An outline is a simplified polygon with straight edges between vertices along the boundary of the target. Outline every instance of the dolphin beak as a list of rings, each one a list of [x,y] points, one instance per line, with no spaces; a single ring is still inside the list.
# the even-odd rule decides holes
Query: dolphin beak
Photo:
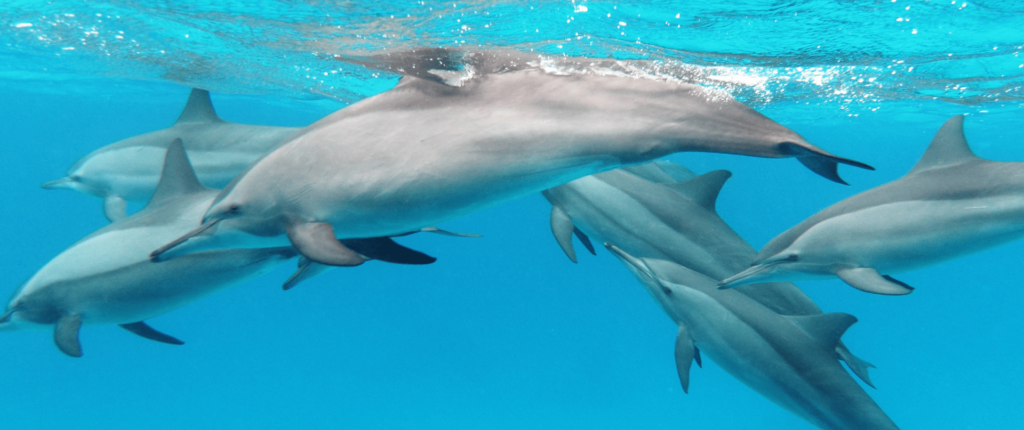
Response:
[[[726,289],[754,283],[762,282],[763,280],[758,278],[766,276],[773,272],[776,265],[782,261],[777,262],[765,263],[752,266],[745,270],[721,281],[718,285],[718,289]]]
[[[69,177],[47,182],[42,184],[41,187],[44,189],[73,189],[76,183],[73,179]]]
[[[656,279],[656,278],[651,270],[644,261],[633,256],[613,244],[607,242],[603,244],[608,250],[625,264],[644,274],[652,279]]]
[[[156,262],[166,261],[161,255],[182,244],[194,237],[200,235],[216,226],[223,218],[207,222],[199,226],[199,227],[177,239],[153,251],[150,255],[150,260]]]

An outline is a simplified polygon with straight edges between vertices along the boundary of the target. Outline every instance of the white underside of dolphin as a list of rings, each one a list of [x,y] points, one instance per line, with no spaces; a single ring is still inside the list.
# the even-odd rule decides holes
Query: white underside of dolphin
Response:
[[[887,275],[919,269],[1006,243],[1024,237],[1024,168],[1024,163],[990,161],[979,158],[972,153],[963,134],[963,116],[956,116],[944,124],[921,159],[907,175],[900,179],[849,198],[822,211],[775,238],[761,251],[750,268],[723,281],[721,286],[726,287],[769,281],[840,278],[850,285],[867,292],[892,295],[909,294],[913,288]]]
[[[216,228],[202,231],[209,237],[242,233],[226,241],[188,244],[190,252],[230,242],[235,246],[262,246],[283,235],[301,253],[314,262],[342,266],[358,265],[363,261],[330,238],[390,236],[410,232],[598,172],[646,161],[678,151],[713,151],[767,157],[795,157],[819,173],[835,179],[836,162],[868,167],[824,153],[795,133],[734,100],[701,87],[637,79],[591,75],[557,76],[534,69],[478,76],[458,88],[408,76],[396,88],[340,110],[308,128],[261,159],[225,189],[203,219],[209,225],[220,222]],[[153,253],[159,255],[188,240],[188,236]]]
[[[300,128],[248,125],[224,121],[217,116],[206,90],[193,89],[184,110],[172,127],[128,138],[96,150],[78,161],[70,168],[65,178],[45,183],[43,187],[49,189],[69,189],[104,198],[104,214],[112,221],[124,218],[127,202],[146,203],[152,196],[158,183],[167,147],[174,139],[181,138],[198,178],[203,185],[215,189],[221,189],[259,157],[295,133]]]

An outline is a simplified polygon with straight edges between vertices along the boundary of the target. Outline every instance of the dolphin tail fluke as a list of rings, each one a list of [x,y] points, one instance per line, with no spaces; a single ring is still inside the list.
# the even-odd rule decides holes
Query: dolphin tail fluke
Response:
[[[785,143],[782,149],[788,154],[796,157],[801,163],[814,172],[825,178],[844,185],[849,185],[838,174],[838,164],[844,164],[869,170],[876,170],[872,167],[863,163],[833,155],[815,147],[807,147],[792,143]]]
[[[331,266],[351,267],[363,264],[367,259],[344,245],[336,238],[333,228],[330,224],[319,222],[301,222],[290,225],[286,231],[288,238],[298,252],[313,262]]]
[[[184,342],[176,338],[158,331],[154,329],[142,321],[126,324],[120,324],[121,327],[135,334],[144,338],[163,343],[178,345],[183,345]]]
[[[841,270],[836,273],[838,277],[849,285],[860,290],[871,293],[885,295],[904,295],[912,293],[914,288],[887,275],[883,276],[874,269],[865,267],[863,268],[846,269]]]
[[[870,379],[869,374],[869,368],[877,368],[874,365],[853,355],[844,344],[840,341],[836,348],[837,356],[846,363],[852,372],[866,384],[872,388],[876,388]]]
[[[286,291],[291,289],[301,283],[326,271],[334,267],[312,262],[307,257],[299,257],[297,270],[286,280],[282,286],[282,289]]]
[[[72,357],[80,357],[83,355],[79,339],[79,332],[82,324],[81,315],[64,315],[55,323],[54,338],[56,346],[64,353]]]
[[[103,201],[103,211],[106,218],[111,222],[116,222],[126,217],[127,201],[121,196],[111,194],[105,197]]]
[[[577,263],[577,259],[575,251],[573,247],[572,238],[575,228],[574,224],[568,214],[559,206],[553,205],[550,220],[550,224],[552,232],[557,242],[567,256],[573,263]]]
[[[684,393],[688,393],[689,381],[689,374],[692,363],[695,359],[700,367],[701,365],[698,350],[694,344],[688,330],[685,326],[680,324],[675,345],[675,350],[676,366],[681,385]]]
[[[392,263],[400,264],[421,265],[434,263],[437,259],[430,256],[403,246],[395,242],[390,237],[377,237],[375,238],[343,239],[338,241],[343,246],[353,251],[366,258]]]

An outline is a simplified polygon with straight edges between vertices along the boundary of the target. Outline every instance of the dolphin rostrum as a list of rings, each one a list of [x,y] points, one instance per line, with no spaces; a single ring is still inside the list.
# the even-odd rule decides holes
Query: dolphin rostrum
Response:
[[[836,163],[871,167],[825,153],[792,131],[727,96],[699,86],[610,76],[584,75],[558,76],[534,68],[480,75],[457,87],[406,75],[396,88],[349,106],[309,126],[259,160],[225,188],[205,216],[203,227],[155,251],[154,258],[196,236],[203,240],[189,246],[191,251],[217,246],[292,245],[311,261],[334,266],[354,266],[364,261],[333,238],[394,236],[446,221],[507,200],[540,191],[580,177],[682,151],[722,152],[774,158],[795,157],[814,171],[837,182]]]
[[[661,160],[653,163],[627,167],[585,177],[542,192],[552,205],[551,225],[557,241],[569,257],[575,261],[572,239],[573,234],[586,242],[615,243],[625,252],[640,258],[655,258],[674,262],[716,280],[720,280],[747,266],[757,252],[720,218],[715,208],[717,197],[725,181],[732,175],[722,169],[698,176],[681,165]],[[737,290],[782,315],[821,315],[823,311],[793,283],[775,282],[741,287]],[[872,387],[868,371],[874,365],[854,356],[840,340],[836,348],[836,355],[848,364],[854,373]]]
[[[675,347],[677,373],[684,391],[688,391],[691,362],[700,363],[701,354],[711,359],[727,372],[768,399],[819,428],[829,430],[898,429],[894,423],[843,368],[836,358],[834,351],[842,335],[857,319],[851,315],[842,313],[794,316],[780,315],[738,291],[716,289],[717,281],[669,261],[634,257],[611,244],[605,244],[607,248],[622,261],[679,327]]]
[[[179,138],[168,146],[162,175],[153,197],[143,210],[105,227],[80,240],[49,262],[15,292],[0,320],[0,330],[54,326],[54,339],[60,350],[71,356],[82,356],[77,330],[84,324],[117,324],[143,337],[166,343],[181,344],[179,340],[151,329],[144,321],[192,302],[212,293],[255,277],[298,255],[291,247],[211,250],[190,254],[162,264],[149,260],[151,249],[197,227],[204,212],[218,193],[199,184]],[[365,258],[391,259],[387,252],[416,253],[387,240],[369,239],[350,243],[351,247],[365,253]],[[316,274],[315,270],[289,280],[292,286]]]
[[[223,188],[246,167],[277,144],[285,140],[301,128],[262,126],[233,123],[220,119],[215,112],[207,90],[193,89],[183,112],[171,127],[131,137],[96,150],[75,163],[64,178],[42,184],[45,189],[71,189],[102,198],[105,216],[112,221],[124,218],[127,202],[146,202],[154,193],[160,174],[163,157],[169,143],[176,138],[182,139],[200,182],[205,186],[217,189]]]
[[[758,254],[751,267],[723,281],[721,285],[726,288],[745,284],[775,280],[822,279],[837,277],[857,289],[877,294],[898,295],[909,293],[914,289],[888,275],[919,269],[1016,240],[1024,236],[1024,163],[991,161],[974,156],[963,134],[963,116],[954,116],[941,127],[922,157],[907,175],[897,180],[850,197],[821,211],[771,240]]]

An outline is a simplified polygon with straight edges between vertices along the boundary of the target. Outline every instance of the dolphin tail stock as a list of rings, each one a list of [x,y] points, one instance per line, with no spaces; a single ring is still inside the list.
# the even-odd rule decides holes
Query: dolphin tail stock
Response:
[[[55,325],[54,334],[54,340],[57,347],[65,354],[72,357],[80,357],[83,355],[81,346],[79,340],[79,333],[82,323],[81,315],[74,314],[72,315],[64,315],[59,318]]]
[[[846,185],[850,185],[838,175],[838,164],[844,164],[868,170],[876,170],[871,166],[857,161],[836,156],[810,145],[805,146],[794,143],[788,142],[782,144],[782,150],[788,155],[796,157],[798,161],[815,173],[834,182]]]
[[[578,262],[571,238],[575,235],[589,252],[593,255],[597,254],[588,236],[576,227],[567,213],[560,207],[556,205],[552,205],[552,210],[550,218],[550,223],[552,232],[557,242],[569,259],[574,263]]]
[[[881,275],[874,268],[862,267],[858,268],[839,270],[836,274],[839,278],[851,286],[865,292],[884,295],[904,295],[912,293],[914,288],[887,275]]]
[[[184,342],[176,338],[158,331],[154,329],[143,321],[138,321],[138,322],[126,324],[120,324],[119,326],[135,334],[144,338],[163,343],[178,345],[183,345]]]
[[[297,270],[282,284],[282,289],[286,291],[291,289],[303,282],[324,272],[333,268],[333,266],[330,266],[312,262],[307,257],[300,257],[297,266]]]

